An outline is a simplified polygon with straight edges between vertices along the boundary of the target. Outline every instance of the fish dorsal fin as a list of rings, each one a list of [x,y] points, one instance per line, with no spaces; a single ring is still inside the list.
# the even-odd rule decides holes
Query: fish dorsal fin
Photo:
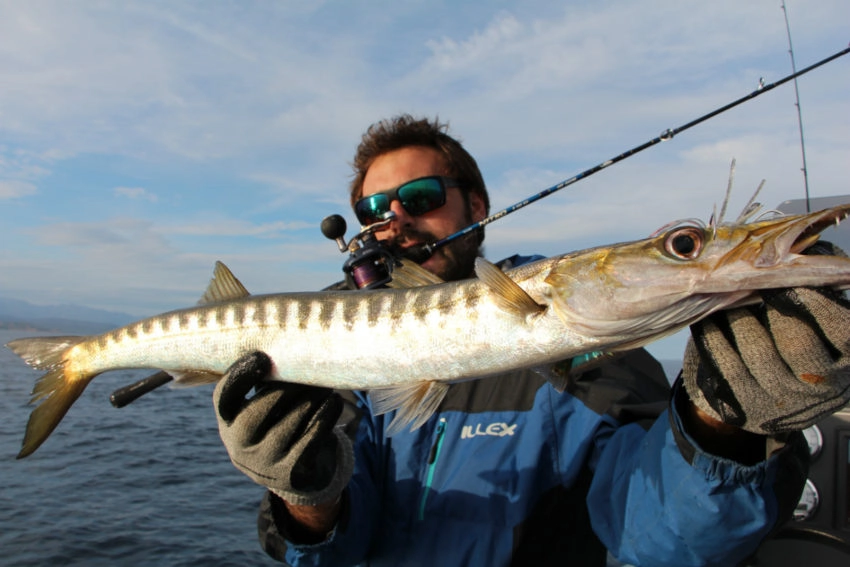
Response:
[[[537,303],[532,297],[507,275],[496,266],[483,258],[478,257],[475,262],[475,272],[479,279],[488,286],[494,294],[496,301],[500,308],[524,318],[540,314],[547,308]]]
[[[394,267],[392,273],[392,279],[386,286],[397,289],[404,288],[410,288],[444,283],[444,280],[414,262],[410,260],[404,260]]]
[[[370,390],[369,395],[372,401],[372,408],[375,415],[381,415],[397,409],[397,412],[387,429],[387,435],[393,435],[409,424],[411,430],[415,430],[422,426],[436,411],[444,398],[449,388],[447,383],[436,381],[422,381],[398,386]]]
[[[244,286],[222,262],[216,261],[213,275],[206,290],[198,303],[200,305],[237,299],[249,296],[250,294]]]

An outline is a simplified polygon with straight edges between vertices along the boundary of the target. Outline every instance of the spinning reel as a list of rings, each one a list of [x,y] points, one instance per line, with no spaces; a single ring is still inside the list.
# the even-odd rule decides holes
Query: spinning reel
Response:
[[[395,212],[389,211],[383,215],[383,220],[367,226],[346,244],[344,236],[347,227],[345,219],[337,214],[326,217],[321,224],[321,231],[326,238],[336,241],[340,252],[349,252],[349,257],[343,265],[343,271],[351,277],[358,289],[374,289],[385,285],[392,280],[391,273],[397,261],[393,254],[375,237],[374,233],[386,226],[395,218]]]

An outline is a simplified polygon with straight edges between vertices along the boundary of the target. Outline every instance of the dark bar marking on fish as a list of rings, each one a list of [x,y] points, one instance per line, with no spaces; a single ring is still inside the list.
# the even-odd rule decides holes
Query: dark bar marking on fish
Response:
[[[242,309],[240,311],[240,321],[243,327],[250,328],[256,328],[261,322],[261,314],[262,312],[260,304],[257,300],[253,299],[241,304]]]
[[[290,299],[286,304],[286,326],[288,330],[290,325],[294,323],[296,327],[302,330],[306,328],[306,314],[304,313],[305,309],[304,310],[305,305],[300,301],[296,299]]]
[[[385,314],[390,314],[394,312],[392,302],[388,302],[386,297],[379,301],[366,301],[365,306],[367,310],[367,321],[369,326],[373,327],[379,323]]]
[[[455,287],[453,288],[448,288],[446,291],[451,293],[447,293],[445,298],[440,297],[443,302],[439,307],[440,313],[448,315],[452,311],[457,309],[461,306],[465,306],[469,305],[467,298],[468,293],[463,293],[459,287]],[[471,303],[474,305],[474,301]]]
[[[142,321],[136,326],[139,330],[137,334],[148,335],[152,334],[154,328],[155,318],[150,318]]]
[[[471,294],[462,294],[461,299],[467,312],[471,314],[477,314],[476,307],[478,306],[480,297],[476,294]]]
[[[125,332],[124,336],[129,339],[138,339],[138,325],[131,325],[125,328]]]
[[[188,311],[186,312],[181,312],[177,318],[178,327],[180,331],[184,331],[190,329],[192,325],[193,320],[198,324],[200,323],[197,311]]]
[[[263,320],[263,324],[267,326],[278,326],[284,321],[283,316],[284,315],[279,308],[278,304],[274,301],[268,299],[263,301],[262,306]]]
[[[326,330],[330,329],[332,323],[333,323],[336,310],[337,302],[332,299],[325,299],[320,301],[319,322],[322,330]]]
[[[342,306],[342,315],[347,329],[349,329],[353,326],[356,319],[359,308],[360,295],[350,293],[348,297],[337,297],[333,300],[337,302],[341,302]]]
[[[217,329],[220,323],[219,314],[219,310],[211,309],[206,312],[206,317],[201,319],[199,323],[201,327],[208,330],[211,329]]]

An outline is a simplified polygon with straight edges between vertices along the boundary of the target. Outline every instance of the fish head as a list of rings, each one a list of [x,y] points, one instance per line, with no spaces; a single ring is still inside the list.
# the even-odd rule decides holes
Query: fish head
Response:
[[[648,239],[595,248],[562,256],[545,279],[550,303],[559,317],[570,329],[601,341],[610,347],[632,348],[676,331],[720,309],[758,301],[759,290],[803,286],[850,286],[850,259],[838,256],[808,255],[803,252],[817,241],[821,232],[850,215],[849,204],[805,215],[785,216],[755,222],[718,225],[691,220],[672,224]]]

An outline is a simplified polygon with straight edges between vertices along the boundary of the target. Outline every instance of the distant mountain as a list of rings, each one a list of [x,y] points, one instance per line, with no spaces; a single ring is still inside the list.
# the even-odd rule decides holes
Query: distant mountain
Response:
[[[0,329],[11,329],[34,330],[65,333],[92,333],[101,332],[124,325],[139,318],[126,313],[108,311],[73,305],[36,305],[25,301],[0,297]]]

